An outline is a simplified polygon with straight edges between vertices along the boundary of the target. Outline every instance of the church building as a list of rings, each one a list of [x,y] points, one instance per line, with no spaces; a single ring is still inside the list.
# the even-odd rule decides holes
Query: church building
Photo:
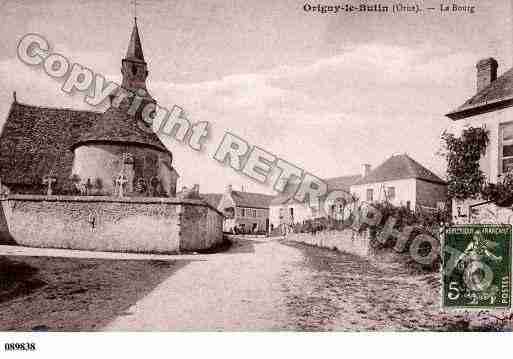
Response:
[[[100,112],[36,106],[18,102],[15,94],[6,122],[0,135],[0,187],[2,191],[14,194],[32,194],[91,195],[149,197],[175,197],[178,174],[174,168],[172,154],[152,131],[146,128],[139,113],[129,114],[129,100],[125,100],[117,107],[111,106],[104,112]],[[121,62],[122,88],[142,95],[144,103],[157,103],[147,90],[148,69],[143,53],[139,30],[135,20],[126,55]]]

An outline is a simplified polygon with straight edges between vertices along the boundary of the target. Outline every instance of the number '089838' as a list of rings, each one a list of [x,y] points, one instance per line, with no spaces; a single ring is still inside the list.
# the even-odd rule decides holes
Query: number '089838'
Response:
[[[36,349],[36,344],[34,343],[22,342],[24,343],[5,343],[4,347],[5,351],[35,351]]]

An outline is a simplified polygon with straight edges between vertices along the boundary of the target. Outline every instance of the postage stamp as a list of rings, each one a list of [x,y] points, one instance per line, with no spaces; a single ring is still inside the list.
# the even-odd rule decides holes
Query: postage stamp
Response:
[[[442,285],[443,307],[448,308],[461,308],[502,309],[511,307],[511,225],[477,225],[468,225],[454,226],[446,229],[443,244],[443,281]]]

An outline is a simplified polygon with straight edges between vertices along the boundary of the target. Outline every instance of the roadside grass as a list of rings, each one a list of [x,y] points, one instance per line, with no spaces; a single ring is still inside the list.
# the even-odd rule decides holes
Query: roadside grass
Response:
[[[127,309],[153,290],[156,286],[190,261],[134,260],[93,259],[18,256],[0,256],[0,331],[92,331],[99,330],[120,315],[129,315]]]

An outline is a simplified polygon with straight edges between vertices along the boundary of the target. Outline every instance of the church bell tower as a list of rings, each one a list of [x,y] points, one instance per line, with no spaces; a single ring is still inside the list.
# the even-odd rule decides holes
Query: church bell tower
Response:
[[[147,99],[152,102],[155,102],[148,92],[146,85],[146,81],[148,74],[147,64],[144,58],[137,22],[137,18],[134,18],[134,23],[126,55],[122,60],[122,65],[121,69],[122,77],[122,82],[121,86],[126,89],[135,92],[142,90],[144,90]]]

